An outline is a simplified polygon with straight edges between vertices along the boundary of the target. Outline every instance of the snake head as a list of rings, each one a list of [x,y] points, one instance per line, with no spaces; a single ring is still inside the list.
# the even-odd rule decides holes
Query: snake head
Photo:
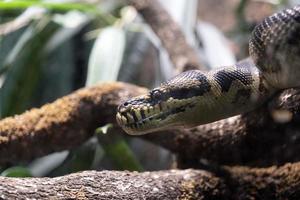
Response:
[[[210,89],[210,85],[205,75],[199,71],[192,70],[194,71],[188,71],[181,74],[164,83],[159,87],[153,89],[146,95],[139,96],[128,100],[119,105],[116,117],[118,123],[128,134],[139,135],[160,130],[168,129],[180,126],[185,126],[193,122],[194,115],[196,111],[194,108],[198,96],[205,95]]]
[[[157,96],[161,93],[156,90],[152,90],[148,95],[144,95],[133,98],[126,101],[119,105],[118,110],[116,117],[118,123],[128,134],[135,135],[139,135],[143,134],[157,130],[161,128],[160,124],[161,120],[160,114],[162,109],[162,103],[155,100],[160,97]]]

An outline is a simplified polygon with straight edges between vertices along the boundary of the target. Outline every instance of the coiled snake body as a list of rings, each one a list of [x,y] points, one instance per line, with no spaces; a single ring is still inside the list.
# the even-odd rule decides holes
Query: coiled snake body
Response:
[[[287,9],[266,18],[254,29],[249,44],[250,58],[243,60],[232,66],[224,67],[207,72],[202,72],[198,70],[187,71],[180,74],[150,91],[148,94],[130,99],[119,106],[116,118],[118,123],[127,133],[136,135],[179,126],[190,127],[215,121],[252,110],[263,103],[275,92],[281,89],[300,86],[300,4],[291,9]]]

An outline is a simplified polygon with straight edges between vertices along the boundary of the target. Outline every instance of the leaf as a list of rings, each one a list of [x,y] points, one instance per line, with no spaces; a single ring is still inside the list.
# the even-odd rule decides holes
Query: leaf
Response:
[[[112,160],[115,166],[119,170],[141,171],[143,170],[142,166],[132,151],[127,143],[121,135],[117,132],[115,130],[111,125],[106,125],[105,128],[101,128],[97,129],[102,131],[98,131],[97,135],[99,143],[100,143],[104,150],[107,157],[111,160]],[[103,129],[105,129],[106,134],[103,134]]]
[[[9,66],[4,66],[4,62],[8,56],[11,51],[10,50],[15,44],[22,35],[24,32],[24,28],[22,28],[10,33],[0,37],[0,74],[1,75],[5,72],[7,71]]]
[[[21,167],[15,166],[16,167],[12,167],[5,170],[1,173],[1,176],[10,177],[32,177],[32,175],[30,171],[26,168],[25,167]]]
[[[111,159],[112,159],[115,164],[119,169],[120,170],[138,171],[142,171],[143,169],[141,166],[141,165],[135,157],[134,154],[126,142],[122,139],[117,139],[113,144],[109,144],[103,145],[105,152],[109,157]]]
[[[89,17],[82,13],[77,11],[71,11],[64,14],[53,14],[52,20],[60,25],[60,27],[53,35],[44,47],[44,53],[46,57],[42,64],[42,77],[39,82],[38,85],[40,92],[36,92],[34,98],[34,106],[43,104],[47,102],[52,101],[60,97],[69,93],[75,89],[85,84],[85,76],[81,75],[81,71],[85,71],[87,67],[87,59],[93,45],[93,41],[89,40],[85,40],[84,36],[86,32],[93,28],[91,25],[97,22],[98,19]],[[77,22],[72,22],[74,20]]]
[[[58,46],[62,46],[63,42],[70,39],[80,31],[81,31],[84,26],[91,22],[91,19],[86,15],[80,12],[76,11],[71,11],[64,14],[54,14],[53,17],[53,21],[62,26],[62,28],[56,32],[56,33],[46,47],[46,52],[50,52],[57,48]]]
[[[5,80],[0,90],[0,115],[1,117],[19,113],[25,110],[30,104],[32,96],[37,86],[37,83],[40,77],[40,70],[44,54],[43,53],[43,49],[47,42],[60,26],[50,20],[48,15],[40,20],[30,25],[22,35],[9,53],[4,63],[4,67],[9,69],[6,74]]]
[[[85,85],[92,85],[99,81],[112,81],[117,80],[118,75],[122,61],[125,47],[125,33],[123,29],[117,27],[112,26],[102,30],[95,42],[89,59],[87,80]]]
[[[76,10],[84,13],[93,15],[102,20],[105,24],[109,25],[113,23],[116,19],[114,16],[109,13],[104,13],[103,10],[92,4],[84,3],[67,2],[63,3],[62,2],[40,1],[36,1],[26,0],[22,1],[18,0],[18,1],[14,0],[16,1],[9,1],[1,2],[0,0],[0,11],[1,9],[0,15],[4,15],[6,11],[8,14],[11,10],[15,11],[24,10],[31,7],[39,7],[47,9],[49,11],[57,13],[64,13],[72,10]]]
[[[45,8],[52,10],[58,11],[62,11],[77,10],[85,12],[97,13],[98,12],[95,6],[87,4],[73,3],[58,3],[47,1],[49,2],[35,1],[30,0],[22,1],[18,0],[20,1],[14,0],[16,1],[10,1],[0,2],[0,9],[3,10],[11,10],[22,9],[26,9],[33,6],[37,6]]]

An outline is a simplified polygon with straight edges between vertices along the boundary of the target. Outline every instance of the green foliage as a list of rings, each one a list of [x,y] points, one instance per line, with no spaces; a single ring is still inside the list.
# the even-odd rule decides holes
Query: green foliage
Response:
[[[110,7],[108,11],[102,10],[101,4],[94,4],[66,2],[34,1],[0,1],[0,29],[0,118],[20,113],[32,107],[39,106],[71,92],[79,87],[83,87],[85,82],[90,85],[98,81],[116,80],[124,58],[126,42],[126,31],[123,26],[120,11],[122,5],[108,1],[109,6],[103,4],[103,7]],[[103,138],[99,137],[71,151],[65,160],[58,166],[54,166],[51,171],[48,166],[44,166],[44,160],[35,164],[39,170],[39,174],[50,176],[55,176],[83,170],[101,168],[103,160],[110,160],[111,167],[116,169],[143,170],[126,141],[123,137],[116,137],[109,133]],[[2,175],[20,177],[31,176],[30,171],[24,167],[13,167],[3,171]],[[33,7],[44,8],[36,11]],[[113,17],[112,13],[118,13]],[[48,157],[50,163],[52,158]],[[88,74],[87,79],[84,74]]]
[[[72,10],[76,10],[88,13],[93,13],[95,14],[100,12],[93,6],[88,4],[76,3],[58,3],[44,2],[40,0],[34,0],[36,1],[30,0],[22,0],[24,1],[17,0],[13,0],[15,1],[0,2],[0,9],[5,10],[5,11],[9,10],[26,9],[33,6],[36,6],[45,8],[49,10],[64,12]]]
[[[16,167],[12,167],[5,170],[1,173],[1,176],[10,177],[32,177],[32,175],[30,171],[26,168],[25,167],[21,167],[15,166]]]
[[[105,153],[108,157],[114,164],[116,168],[116,169],[121,170],[140,171],[144,170],[143,169],[141,165],[128,145],[125,139],[117,132],[116,132],[111,124],[108,124],[96,130],[96,131],[99,142],[102,146],[105,152]]]
[[[103,146],[105,152],[108,156],[113,161],[115,165],[118,170],[140,171],[144,171],[141,165],[134,155],[134,154],[128,145],[122,137],[118,137],[111,143],[105,143]]]
[[[125,33],[123,29],[115,26],[111,26],[103,29],[100,33],[95,42],[91,52],[89,60],[87,81],[86,85],[90,85],[94,84],[99,81],[116,81],[117,79],[123,58],[125,47]]]
[[[29,106],[32,100],[31,98],[37,86],[38,81],[40,77],[40,67],[42,64],[44,53],[43,53],[45,45],[59,28],[58,24],[54,23],[49,16],[45,16],[38,21],[33,22],[32,24],[28,26],[15,45],[7,56],[3,64],[3,68],[6,69],[6,76],[5,81],[1,88],[0,98],[1,100],[1,112],[0,116],[7,116],[22,112]]]

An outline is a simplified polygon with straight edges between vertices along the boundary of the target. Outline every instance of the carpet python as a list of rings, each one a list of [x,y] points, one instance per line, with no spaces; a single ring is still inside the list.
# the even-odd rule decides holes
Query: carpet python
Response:
[[[148,94],[136,97],[128,100],[119,105],[116,117],[118,123],[128,134],[138,135],[161,130],[173,128],[178,126],[191,127],[212,122],[232,116],[250,111],[267,101],[275,92],[282,89],[300,86],[300,4],[293,8],[284,10],[266,18],[260,24],[255,27],[249,42],[249,46],[250,58],[243,60],[232,66],[222,67],[207,72],[203,72],[199,70],[193,70],[184,72],[163,83],[158,87],[151,90]]]

